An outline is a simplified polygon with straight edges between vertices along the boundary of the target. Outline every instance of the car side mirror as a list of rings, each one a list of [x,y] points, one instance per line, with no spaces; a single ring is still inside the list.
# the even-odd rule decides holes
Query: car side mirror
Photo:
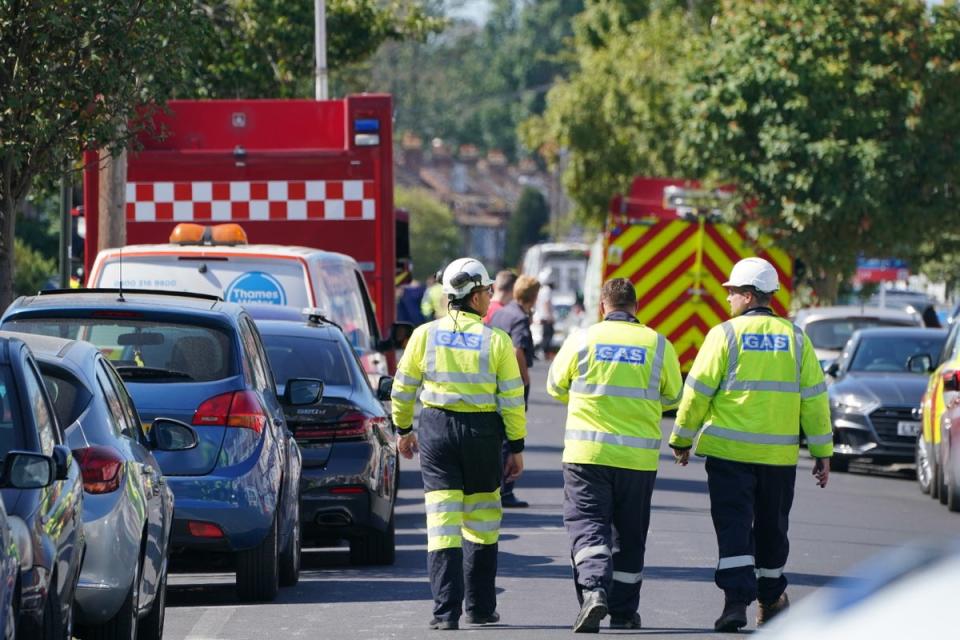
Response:
[[[195,429],[183,422],[169,418],[160,417],[155,419],[151,425],[148,436],[148,443],[150,448],[157,451],[164,451],[168,452],[189,450],[195,448],[198,444],[199,439]]]
[[[70,465],[72,461],[73,457],[72,451],[67,447],[63,445],[56,445],[54,448],[52,458],[55,464],[55,480],[63,480],[68,478]]]
[[[912,373],[930,373],[933,369],[933,360],[931,355],[925,353],[913,354],[908,359],[906,365],[907,370]]]
[[[835,360],[828,365],[824,370],[825,374],[831,377],[836,377],[840,370],[839,363]]]
[[[321,400],[323,395],[324,385],[323,381],[317,379],[301,378],[292,378],[286,382],[283,395],[280,399],[282,404],[289,406],[302,406],[315,404]]]
[[[391,326],[389,336],[386,340],[382,340],[377,346],[377,350],[381,352],[405,348],[406,344],[413,332],[414,328],[413,324],[408,322],[394,322]]]
[[[389,401],[391,398],[392,389],[394,378],[390,376],[380,376],[377,387],[377,398],[381,401]]]
[[[28,489],[42,488],[50,485],[57,476],[57,464],[53,457],[49,457],[38,453],[21,451],[11,451],[5,456],[2,473],[0,477],[0,486],[5,488]]]

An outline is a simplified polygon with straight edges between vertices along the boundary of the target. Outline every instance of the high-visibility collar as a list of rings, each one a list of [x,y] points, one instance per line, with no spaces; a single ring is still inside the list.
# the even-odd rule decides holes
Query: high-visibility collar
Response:
[[[476,320],[481,321],[483,316],[478,312],[470,307],[465,305],[463,306],[457,306],[455,303],[450,306],[449,313],[451,314],[455,313],[460,314],[465,314],[474,317]]]
[[[624,311],[615,310],[609,313],[604,317],[603,321],[624,321],[637,324],[641,324],[639,320],[634,315]]]

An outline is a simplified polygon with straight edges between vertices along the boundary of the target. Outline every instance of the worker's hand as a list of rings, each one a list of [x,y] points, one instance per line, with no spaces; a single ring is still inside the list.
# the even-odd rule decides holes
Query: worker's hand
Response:
[[[826,487],[828,482],[830,471],[830,458],[816,458],[812,473],[815,477],[817,485],[822,488]]]
[[[672,449],[675,459],[675,464],[678,464],[682,466],[687,466],[691,450],[689,449],[678,450],[680,449]]]
[[[397,442],[397,447],[400,454],[407,459],[412,459],[414,454],[418,452],[418,445],[415,433],[412,432],[408,434],[400,436]]]
[[[523,460],[522,453],[510,453],[507,458],[504,469],[505,482],[512,482],[519,478],[523,471]]]

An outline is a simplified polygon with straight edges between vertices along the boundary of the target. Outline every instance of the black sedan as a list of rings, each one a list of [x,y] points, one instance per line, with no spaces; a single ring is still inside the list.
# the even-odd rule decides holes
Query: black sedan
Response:
[[[873,328],[856,331],[843,349],[843,353],[827,370],[831,411],[835,443],[831,469],[845,472],[851,460],[859,459],[884,464],[914,462],[917,437],[921,424],[917,412],[929,376],[940,354],[946,335],[945,331],[936,329],[890,328]]]
[[[301,449],[303,465],[300,487],[300,511],[304,541],[327,545],[345,539],[349,541],[351,562],[355,564],[393,564],[395,551],[394,518],[398,465],[395,429],[381,402],[389,397],[392,378],[382,377],[376,391],[372,388],[355,352],[340,329],[316,315],[296,321],[263,319],[255,308],[251,307],[275,376],[278,393],[282,394],[287,380],[294,378],[314,378],[324,381],[323,400],[312,406],[285,407],[286,419]]]

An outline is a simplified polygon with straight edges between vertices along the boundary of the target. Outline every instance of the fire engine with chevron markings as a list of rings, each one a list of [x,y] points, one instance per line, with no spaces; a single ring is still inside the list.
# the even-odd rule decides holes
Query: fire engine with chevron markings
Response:
[[[634,179],[628,193],[613,197],[604,232],[592,248],[588,277],[594,281],[586,286],[588,317],[595,317],[596,299],[600,283],[615,278],[626,278],[635,284],[638,300],[638,319],[669,338],[675,346],[684,374],[689,370],[708,330],[729,318],[725,289],[721,286],[736,261],[749,256],[759,256],[771,262],[779,272],[781,287],[771,303],[776,314],[787,316],[792,292],[793,261],[767,237],[750,238],[742,228],[722,221],[720,215],[721,202],[730,196],[730,192],[701,190],[695,181],[639,177]]]

